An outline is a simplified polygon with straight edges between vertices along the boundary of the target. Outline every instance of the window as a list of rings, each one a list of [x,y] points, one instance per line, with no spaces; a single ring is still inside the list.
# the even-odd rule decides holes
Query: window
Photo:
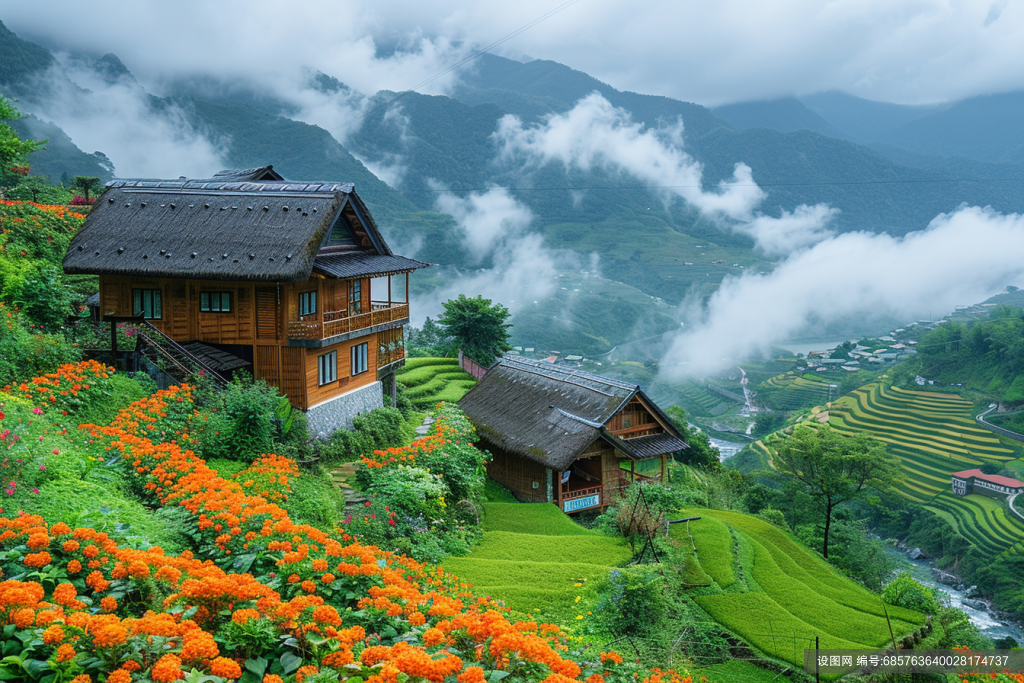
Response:
[[[317,291],[310,291],[308,292],[303,292],[299,294],[299,315],[304,316],[313,314],[317,312]]]
[[[231,312],[231,292],[200,292],[200,310],[203,312]]]
[[[133,290],[133,315],[141,315],[146,319],[162,319],[162,313],[161,290],[156,289],[152,290],[147,289],[143,290]]]
[[[353,280],[349,282],[349,294],[348,299],[349,301],[350,315],[356,315],[362,313],[361,286],[361,280]]]
[[[337,351],[332,351],[318,357],[318,382],[320,386],[337,380]]]
[[[351,375],[356,375],[368,371],[368,343],[363,343],[351,347]]]

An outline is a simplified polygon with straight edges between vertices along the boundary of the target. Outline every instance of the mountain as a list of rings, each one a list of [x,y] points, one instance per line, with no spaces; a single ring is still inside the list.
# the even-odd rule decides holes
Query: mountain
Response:
[[[1020,164],[1024,163],[1024,102],[1024,91],[969,98],[949,107],[903,125],[879,136],[876,140],[921,153],[970,158],[978,161]]]
[[[803,96],[796,98],[812,112],[841,132],[842,136],[852,141],[864,144],[878,141],[891,131],[943,109],[945,105],[934,105],[914,106],[868,100],[839,91],[827,91]]]
[[[58,183],[65,174],[69,179],[78,176],[98,177],[105,182],[114,176],[114,166],[107,156],[99,151],[89,154],[77,147],[69,136],[55,123],[42,121],[31,114],[24,118],[8,122],[22,139],[47,140],[45,148],[30,155],[31,173],[47,176],[52,183]]]
[[[746,102],[720,106],[713,109],[714,114],[725,120],[736,130],[745,130],[751,128],[766,128],[782,132],[791,132],[799,130],[814,131],[833,138],[850,139],[848,135],[841,131],[809,108],[796,98],[792,97],[766,101]]]

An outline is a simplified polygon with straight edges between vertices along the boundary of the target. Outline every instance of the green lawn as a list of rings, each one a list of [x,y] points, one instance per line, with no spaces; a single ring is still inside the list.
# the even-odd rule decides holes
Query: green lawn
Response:
[[[798,666],[802,665],[804,648],[818,635],[824,647],[847,648],[872,648],[884,645],[890,637],[884,611],[879,597],[842,575],[815,553],[804,547],[788,533],[755,517],[733,512],[701,509],[682,510],[684,516],[701,516],[701,520],[689,523],[696,550],[696,560],[715,585],[694,590],[694,599],[712,618],[738,634],[764,653]],[[923,614],[889,606],[893,628],[898,638],[917,629],[924,620]],[[671,532],[686,548],[690,546],[685,530],[678,524]]]
[[[445,560],[442,566],[475,586],[475,590],[503,601],[514,610],[535,615],[543,614],[556,621],[574,619],[575,613],[585,614],[583,606],[593,603],[596,597],[596,586],[607,577],[612,568],[630,560],[631,552],[621,540],[605,536],[579,526],[550,503],[529,504],[493,502],[484,504],[483,540],[466,557],[452,557]]]

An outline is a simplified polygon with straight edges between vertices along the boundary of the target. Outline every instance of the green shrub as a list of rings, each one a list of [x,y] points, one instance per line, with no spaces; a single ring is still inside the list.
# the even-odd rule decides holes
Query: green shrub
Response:
[[[11,311],[0,302],[0,316],[5,317],[5,324],[0,325],[0,387],[26,380],[30,378],[52,372],[63,364],[76,362],[81,359],[81,352],[66,340],[65,335],[44,332],[42,328],[30,327],[19,313],[13,313],[8,319],[5,314]]]
[[[319,446],[324,463],[354,461],[361,455],[371,455],[374,451],[400,445],[404,442],[403,421],[402,414],[394,408],[382,407],[353,418],[353,430],[339,429],[332,433],[326,443]]]
[[[339,510],[344,507],[344,498],[331,481],[321,472],[304,472],[290,480],[291,492],[288,499],[283,505],[294,521],[324,529],[334,528],[339,520]]]
[[[620,570],[613,570],[609,578],[610,590],[600,605],[600,610],[612,633],[644,638],[658,633],[662,627],[667,607],[662,588],[664,581],[657,573],[645,568],[631,568]]]
[[[912,578],[909,573],[900,573],[895,580],[886,585],[882,594],[882,598],[885,603],[929,614],[935,614],[939,607],[934,590],[924,586]]]
[[[199,441],[200,450],[204,459],[224,458],[247,463],[255,462],[262,454],[272,453],[276,428],[276,412],[280,399],[277,389],[269,386],[263,380],[255,381],[246,373],[237,373],[233,381],[219,392],[203,393],[204,405]]]
[[[786,531],[790,531],[789,525],[786,521],[784,513],[779,510],[771,508],[764,508],[755,516],[777,527]]]

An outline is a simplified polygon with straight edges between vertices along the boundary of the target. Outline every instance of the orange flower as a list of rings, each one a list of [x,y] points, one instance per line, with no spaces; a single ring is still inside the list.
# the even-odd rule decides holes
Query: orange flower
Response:
[[[218,657],[210,664],[210,672],[214,675],[226,678],[237,678],[241,676],[242,672],[238,664],[233,660],[223,657]]]
[[[153,667],[150,674],[153,680],[159,683],[170,683],[184,677],[184,675],[181,669],[181,659],[172,654],[164,654]]]
[[[79,573],[82,569],[82,565],[77,559],[73,559],[67,563],[67,569],[68,573],[73,574]]]
[[[107,683],[131,683],[131,674],[127,671],[123,669],[118,669],[111,673],[107,678]]]
[[[478,666],[467,667],[464,672],[458,675],[457,679],[458,683],[484,683],[485,679],[483,669]]]
[[[113,612],[117,610],[118,604],[116,599],[111,596],[106,596],[100,600],[100,607],[106,612]]]
[[[319,671],[318,667],[312,666],[303,666],[298,669],[296,673],[296,683],[302,683],[306,676],[309,676],[318,673]]]
[[[70,660],[75,657],[76,653],[73,647],[69,644],[63,644],[58,647],[56,654],[56,662],[62,662]]]
[[[61,642],[65,639],[65,634],[62,628],[57,625],[51,625],[43,632],[43,642],[47,645],[53,645]]]

